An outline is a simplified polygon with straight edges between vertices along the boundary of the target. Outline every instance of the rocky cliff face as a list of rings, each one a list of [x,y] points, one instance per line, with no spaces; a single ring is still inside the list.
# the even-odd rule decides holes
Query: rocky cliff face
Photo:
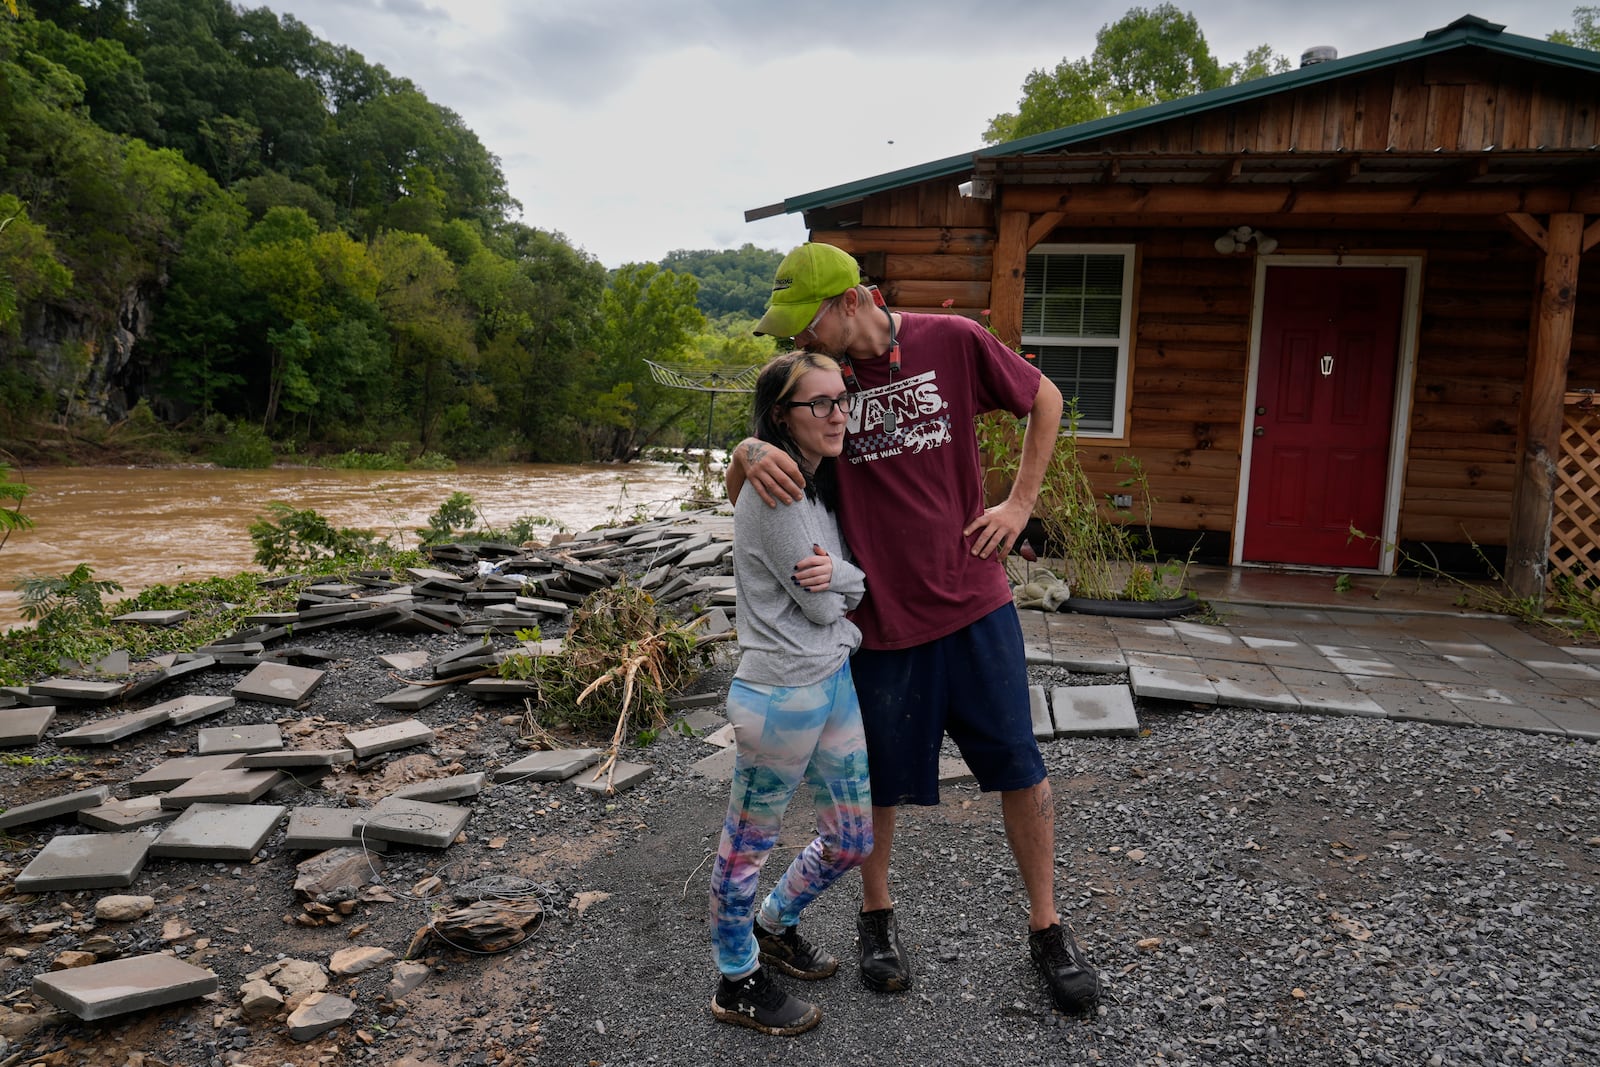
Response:
[[[123,418],[143,393],[149,370],[148,359],[140,359],[139,344],[147,335],[151,321],[152,293],[138,285],[130,285],[122,291],[112,312],[57,305],[42,306],[24,328],[19,344],[24,368],[57,398],[58,410],[116,421]]]

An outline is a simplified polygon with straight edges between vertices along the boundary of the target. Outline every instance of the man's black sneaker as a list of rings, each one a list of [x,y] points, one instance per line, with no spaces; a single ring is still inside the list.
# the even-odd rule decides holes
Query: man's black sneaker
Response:
[[[1054,1003],[1061,1011],[1071,1014],[1083,1014],[1092,1010],[1099,1001],[1100,987],[1098,975],[1077,944],[1071,933],[1058,922],[1042,930],[1029,932],[1030,955],[1049,986]]]
[[[912,984],[912,977],[908,961],[901,946],[893,908],[858,913],[857,926],[860,950],[860,973],[865,984],[876,992],[892,992],[908,990]]]
[[[759,967],[754,972],[736,981],[722,976],[711,1004],[713,1015],[719,1021],[750,1028],[772,1035],[790,1036],[802,1033],[816,1026],[821,1019],[820,1009],[815,1005],[795,998],[773,981],[765,968]]]
[[[809,943],[799,932],[797,926],[785,927],[783,932],[775,934],[756,922],[754,926],[762,964],[772,965],[787,974],[803,980],[817,980],[829,977],[839,968],[837,959]]]

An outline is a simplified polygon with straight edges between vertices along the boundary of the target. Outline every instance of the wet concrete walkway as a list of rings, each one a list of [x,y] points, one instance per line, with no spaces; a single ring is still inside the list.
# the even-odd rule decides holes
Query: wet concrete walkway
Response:
[[[1380,578],[1360,578],[1356,588],[1336,593],[1333,576],[1219,570],[1196,575],[1192,586],[1213,605],[1216,622],[1130,619],[1025,610],[1021,612],[1029,660],[1089,673],[1126,673],[1137,697],[1198,704],[1373,717],[1508,729],[1594,740],[1600,739],[1600,649],[1560,646],[1531,635],[1504,618],[1454,608],[1460,587],[1391,580],[1373,600]]]

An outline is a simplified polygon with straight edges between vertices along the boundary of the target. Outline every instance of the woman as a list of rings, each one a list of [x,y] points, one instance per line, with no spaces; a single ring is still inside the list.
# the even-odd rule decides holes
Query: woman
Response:
[[[720,980],[711,1006],[716,1019],[778,1035],[795,1035],[816,1026],[822,1016],[817,1006],[792,996],[773,981],[765,964],[807,981],[829,977],[837,968],[837,959],[806,942],[796,927],[803,908],[845,872],[859,865],[872,849],[871,802],[864,734],[848,661],[861,635],[844,613],[860,602],[865,590],[863,573],[847,560],[833,511],[836,499],[833,465],[843,446],[845,425],[856,398],[847,392],[838,364],[824,355],[801,351],[781,355],[763,368],[754,390],[753,436],[790,454],[806,477],[806,499],[787,507],[767,508],[756,493],[745,493],[735,509],[735,559],[741,656],[728,699],[728,717],[736,729],[737,753],[727,816],[711,882],[712,939]],[[753,915],[760,868],[777,839],[784,810],[803,778],[813,786],[819,834],[794,860]]]

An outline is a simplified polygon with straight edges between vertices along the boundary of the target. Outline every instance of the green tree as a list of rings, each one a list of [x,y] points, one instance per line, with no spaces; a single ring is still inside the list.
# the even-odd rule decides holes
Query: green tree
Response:
[[[1580,6],[1573,9],[1573,28],[1569,30],[1554,30],[1548,36],[1549,40],[1556,43],[1593,50],[1600,50],[1600,7],[1590,6]]]
[[[661,262],[661,268],[695,276],[699,284],[697,303],[703,314],[713,319],[732,314],[741,314],[756,320],[760,317],[771,294],[772,281],[784,253],[759,248],[747,242],[737,250],[677,250],[669,253]]]
[[[399,395],[415,416],[418,441],[425,450],[432,446],[444,412],[458,400],[463,382],[470,381],[477,356],[470,320],[463,305],[456,270],[446,255],[423,235],[392,231],[381,236],[371,245],[378,276],[377,300],[389,333],[394,370],[403,379]]]
[[[63,296],[72,284],[72,272],[60,261],[47,231],[30,220],[22,203],[12,194],[0,194],[0,330],[13,336],[18,333],[20,309],[38,300]]]
[[[595,344],[596,354],[590,375],[591,402],[585,415],[592,454],[597,458],[630,461],[694,408],[694,394],[655,383],[645,361],[678,362],[688,356],[690,340],[704,327],[705,319],[696,306],[698,284],[694,278],[648,264],[631,264],[617,270],[602,298],[600,325]]]
[[[1195,17],[1168,2],[1152,8],[1133,7],[1120,20],[1100,27],[1095,48],[1089,58],[1064,59],[1052,70],[1034,69],[1025,80],[1017,112],[996,115],[982,135],[986,143],[997,143],[1042,133],[1161,102],[1215,89],[1237,81],[1288,69],[1288,61],[1264,45],[1251,50],[1242,61],[1224,67],[1214,58]]]

